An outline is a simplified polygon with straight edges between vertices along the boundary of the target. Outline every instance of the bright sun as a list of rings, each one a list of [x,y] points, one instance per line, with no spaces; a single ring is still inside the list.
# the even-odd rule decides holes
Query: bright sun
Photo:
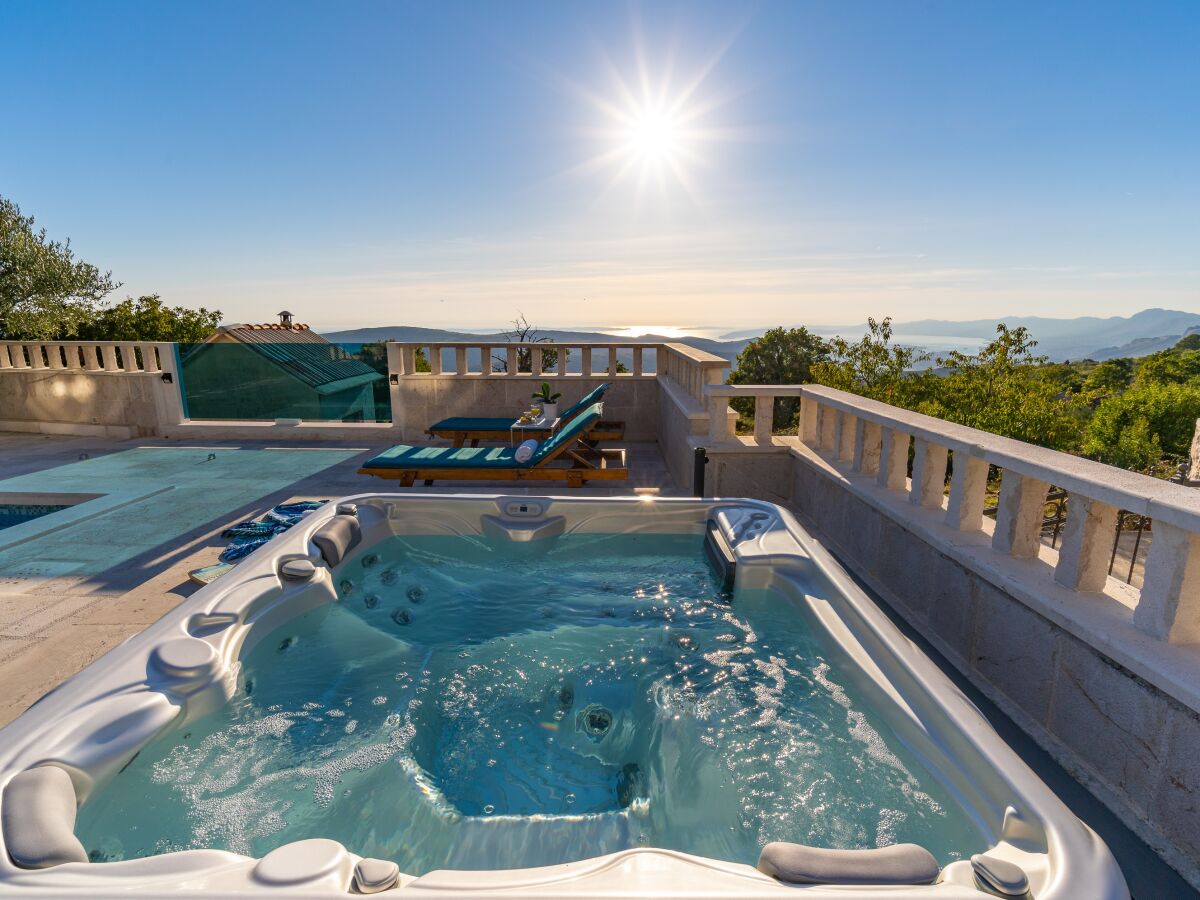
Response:
[[[681,150],[680,145],[682,126],[669,111],[651,105],[631,113],[628,131],[627,151],[645,165],[655,166],[676,164]]]
[[[727,130],[715,128],[710,116],[726,99],[714,96],[708,79],[720,58],[720,52],[691,72],[691,78],[682,77],[666,60],[660,73],[651,74],[642,42],[638,41],[639,51],[632,79],[621,75],[616,66],[608,66],[609,88],[602,93],[576,87],[590,106],[600,113],[600,122],[584,131],[597,139],[597,154],[576,167],[576,171],[606,171],[610,176],[607,192],[621,185],[633,184],[637,204],[652,192],[664,199],[680,189],[695,201],[697,170],[712,166],[711,151],[714,143],[728,138]]]

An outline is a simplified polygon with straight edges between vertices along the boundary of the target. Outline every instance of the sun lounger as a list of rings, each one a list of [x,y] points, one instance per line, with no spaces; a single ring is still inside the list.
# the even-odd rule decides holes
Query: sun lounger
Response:
[[[479,441],[498,441],[509,442],[513,434],[513,419],[503,418],[487,418],[455,417],[442,420],[428,427],[427,433],[433,437],[452,441],[454,447],[461,447],[469,441],[472,448],[478,447]],[[583,397],[580,401],[561,413],[558,420],[560,430],[587,409],[602,399],[610,384],[603,383]],[[593,444],[601,441],[620,440],[624,438],[624,423],[617,421],[598,421],[588,432],[586,440]],[[551,428],[535,429],[524,427],[520,428],[520,438],[548,439],[552,432]]]
[[[538,481],[563,481],[569,487],[578,487],[589,481],[604,480],[625,480],[628,476],[624,449],[596,449],[587,442],[590,431],[600,420],[602,407],[597,402],[540,445],[529,460],[523,463],[516,461],[516,448],[440,447],[398,445],[370,459],[359,469],[359,473],[387,479],[397,479],[405,488],[420,480],[429,485],[437,480]]]

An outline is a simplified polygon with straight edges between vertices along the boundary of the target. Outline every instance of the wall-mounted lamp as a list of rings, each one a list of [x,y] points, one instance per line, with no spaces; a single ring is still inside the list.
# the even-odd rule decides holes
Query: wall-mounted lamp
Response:
[[[399,374],[390,374],[390,384],[394,386],[399,386]]]
[[[165,383],[169,384],[173,383],[173,374],[169,372],[161,372],[161,380]]]

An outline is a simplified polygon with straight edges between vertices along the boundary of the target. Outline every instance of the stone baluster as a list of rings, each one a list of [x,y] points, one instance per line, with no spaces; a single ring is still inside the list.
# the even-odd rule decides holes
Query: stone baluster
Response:
[[[608,363],[607,372],[610,377],[616,377],[618,373],[618,347],[611,344],[608,348]]]
[[[130,343],[123,343],[119,345],[123,372],[135,372],[139,371],[136,352],[134,344]]]
[[[876,477],[878,484],[890,490],[903,491],[907,488],[907,478],[910,435],[899,429],[884,426],[882,430],[879,468]]]
[[[557,374],[560,376],[566,376],[568,371],[568,358],[570,348],[565,345],[558,345],[557,356]]]
[[[466,375],[468,372],[468,348],[460,346],[455,348],[455,373],[458,375]]]
[[[815,449],[819,446],[819,403],[813,398],[806,396],[802,396],[801,400],[799,434],[801,441],[806,445]]]
[[[635,378],[643,375],[644,359],[644,348],[640,346],[633,347],[632,373]]]
[[[764,446],[772,446],[774,396],[755,396],[754,438],[757,444]]]
[[[836,433],[837,411],[831,407],[820,404],[818,409],[819,447],[820,451],[833,451],[836,446]]]
[[[143,343],[138,345],[141,351],[143,368],[143,372],[154,373],[158,373],[162,371],[158,356],[159,347],[154,344],[148,343]]]
[[[841,461],[853,461],[857,416],[843,411],[838,411],[835,425],[837,432],[835,440],[837,452],[837,458]]]
[[[1046,497],[1049,487],[1048,483],[1007,469],[1003,473],[997,511],[997,520],[992,542],[993,549],[1014,557],[1029,558],[1036,557],[1038,553]]]
[[[947,448],[921,438],[916,438],[914,444],[913,473],[909,499],[913,504],[926,508],[936,508],[941,506],[943,500],[948,456]]]
[[[42,344],[29,343],[25,345],[28,352],[29,364],[31,369],[43,369],[47,368],[43,355]]]
[[[959,531],[976,531],[981,529],[986,495],[987,478],[989,465],[985,458],[971,455],[965,451],[956,450],[954,454],[951,487],[945,519],[946,524]]]
[[[47,362],[50,369],[62,369],[66,368],[63,359],[63,348],[62,344],[55,343],[44,345],[45,349]]]
[[[1060,584],[1078,591],[1102,591],[1105,585],[1118,523],[1118,509],[1112,505],[1071,492],[1066,503],[1067,516],[1059,547],[1059,558],[1053,578]]]
[[[5,343],[0,343],[0,369],[8,369],[13,367],[9,349],[10,345]]]
[[[1200,535],[1156,519],[1152,526],[1154,534],[1145,563],[1145,575],[1138,605],[1134,610],[1133,623],[1138,629],[1160,640],[1175,644],[1200,643]]]
[[[882,433],[881,426],[876,422],[857,418],[854,433],[854,446],[852,462],[853,471],[868,475],[875,475],[879,469],[881,453]]]
[[[581,364],[581,376],[588,379],[592,374],[592,348],[589,346],[584,346],[580,348]]]
[[[542,346],[534,345],[530,347],[531,373],[534,376],[541,376],[543,372],[543,351]]]

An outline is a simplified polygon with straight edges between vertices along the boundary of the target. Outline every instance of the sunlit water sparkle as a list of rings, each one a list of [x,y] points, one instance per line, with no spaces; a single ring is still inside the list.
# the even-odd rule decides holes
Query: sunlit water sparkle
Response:
[[[310,837],[332,837],[361,855],[393,859],[413,875],[439,868],[523,867],[568,861],[637,846],[657,846],[752,864],[765,841],[787,840],[832,847],[871,847],[912,840],[929,848],[943,863],[983,848],[968,816],[831,665],[820,643],[782,597],[757,590],[722,598],[703,560],[698,538],[674,536],[575,536],[536,547],[448,537],[397,539],[343,565],[341,602],[292,620],[257,644],[241,665],[238,693],[226,707],[158,738],[80,810],[77,831],[95,860],[123,859],[185,848],[212,847],[259,856],[287,842]]]

